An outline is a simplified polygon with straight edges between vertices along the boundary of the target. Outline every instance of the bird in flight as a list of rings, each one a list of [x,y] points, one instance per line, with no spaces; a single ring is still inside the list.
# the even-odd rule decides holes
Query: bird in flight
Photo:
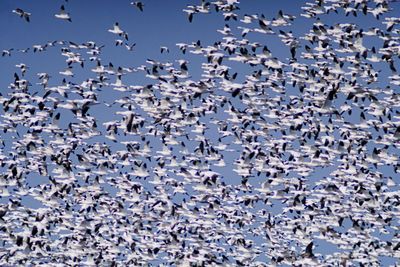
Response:
[[[128,39],[128,34],[120,28],[120,26],[118,22],[117,22],[114,24],[112,29],[108,29],[108,32],[110,32],[119,36],[121,36],[125,38],[127,41]]]
[[[143,10],[144,4],[140,1],[134,1],[136,2],[131,2],[132,5],[136,7],[142,12],[143,12]]]
[[[31,13],[25,11],[19,8],[16,8],[16,9],[12,11],[12,12],[16,14],[20,17],[25,19],[28,22],[30,22],[30,19]]]
[[[59,19],[66,20],[70,22],[72,22],[71,18],[68,12],[66,12],[64,5],[61,5],[59,13],[55,14],[55,17]]]

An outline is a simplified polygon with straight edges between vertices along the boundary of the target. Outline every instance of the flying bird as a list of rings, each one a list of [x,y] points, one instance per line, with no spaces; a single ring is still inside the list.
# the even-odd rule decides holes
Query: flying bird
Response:
[[[59,13],[55,14],[55,17],[59,19],[66,20],[70,22],[72,22],[71,18],[69,14],[69,13],[66,12],[65,9],[64,5],[61,5]]]
[[[134,1],[136,2],[131,2],[131,5],[133,5],[138,8],[142,13],[143,11],[144,4],[140,1]]]
[[[19,8],[16,8],[16,9],[12,11],[12,12],[16,14],[20,17],[25,19],[28,22],[30,22],[30,19],[31,13],[25,11]]]
[[[119,36],[124,37],[127,41],[128,39],[128,34],[120,28],[119,24],[120,23],[116,22],[113,27],[112,29],[108,29],[108,32],[110,32]]]

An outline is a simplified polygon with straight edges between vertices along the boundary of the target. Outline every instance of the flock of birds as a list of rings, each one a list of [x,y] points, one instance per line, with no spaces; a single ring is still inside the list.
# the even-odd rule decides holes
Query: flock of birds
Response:
[[[24,49],[11,48],[2,52],[3,57],[12,57],[14,52],[43,53],[50,49],[59,49],[66,62],[66,69],[56,74],[38,72],[36,81],[25,77],[32,72],[27,63],[18,64],[8,91],[0,96],[1,111],[0,240],[0,265],[87,266],[257,266],[287,265],[294,266],[375,266],[400,259],[400,160],[400,76],[397,70],[400,56],[400,27],[399,6],[388,0],[321,0],[306,2],[298,14],[288,14],[281,9],[273,19],[261,14],[243,14],[238,0],[216,0],[187,6],[184,10],[190,23],[209,13],[222,14],[225,25],[220,39],[208,44],[201,40],[178,43],[176,48],[160,47],[162,54],[176,49],[179,60],[162,62],[151,58],[139,66],[115,66],[100,59],[105,45],[90,41],[80,44],[70,41],[56,41]],[[116,38],[115,44],[132,50],[137,43],[129,44],[128,33],[117,23],[106,30]],[[327,16],[355,19],[366,19],[377,27],[363,28],[355,23],[323,23]],[[282,41],[281,51],[275,53],[266,43],[252,42],[254,36]],[[189,56],[202,58],[200,79],[192,78]],[[73,23],[67,2],[54,17]],[[144,76],[150,83],[142,85],[127,83],[128,75]],[[13,12],[28,23],[34,15],[18,7]],[[79,82],[72,79],[78,68],[87,72],[87,78]],[[132,2],[139,12],[152,12],[141,2]],[[106,101],[105,92],[112,92],[115,101]],[[104,119],[103,113],[111,114],[115,120]],[[299,22],[306,33],[296,31]],[[38,203],[31,207],[24,199]]]

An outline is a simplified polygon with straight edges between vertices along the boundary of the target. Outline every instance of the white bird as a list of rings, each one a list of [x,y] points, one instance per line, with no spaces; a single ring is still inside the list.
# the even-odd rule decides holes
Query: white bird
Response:
[[[60,9],[59,13],[55,14],[55,17],[59,19],[66,20],[70,22],[72,22],[71,18],[69,14],[69,12],[68,14],[65,10],[65,8],[63,4],[60,8]]]

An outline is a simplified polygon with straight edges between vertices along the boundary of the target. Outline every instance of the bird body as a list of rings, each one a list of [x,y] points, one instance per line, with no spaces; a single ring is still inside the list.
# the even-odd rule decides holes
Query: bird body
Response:
[[[28,22],[30,22],[30,19],[31,13],[25,11],[19,8],[16,8],[16,9],[12,11],[12,12],[16,14],[20,17],[25,19]]]
[[[59,13],[55,14],[55,17],[62,20],[66,20],[70,22],[72,22],[71,18],[69,14],[69,13],[66,12],[64,5],[63,4],[60,8],[60,9]]]

